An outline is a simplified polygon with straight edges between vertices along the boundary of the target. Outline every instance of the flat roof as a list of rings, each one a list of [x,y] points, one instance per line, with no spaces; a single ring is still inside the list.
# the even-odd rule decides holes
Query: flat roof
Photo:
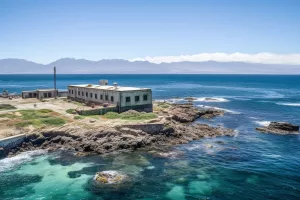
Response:
[[[74,87],[89,88],[103,90],[120,91],[131,91],[146,90],[150,90],[150,88],[142,88],[132,87],[116,86],[102,85],[85,84],[82,84],[78,85],[69,85],[69,87]]]

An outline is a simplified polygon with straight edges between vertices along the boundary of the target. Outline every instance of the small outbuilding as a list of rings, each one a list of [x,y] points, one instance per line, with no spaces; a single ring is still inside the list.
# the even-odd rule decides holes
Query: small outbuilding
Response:
[[[59,97],[67,97],[68,93],[68,91],[60,91],[53,89],[36,89],[38,90],[26,91],[22,91],[22,98],[36,98],[41,100],[42,99],[52,98]]]

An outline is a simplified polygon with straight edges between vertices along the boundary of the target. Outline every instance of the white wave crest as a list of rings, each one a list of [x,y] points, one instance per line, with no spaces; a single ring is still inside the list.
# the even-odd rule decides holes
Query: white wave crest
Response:
[[[233,114],[242,114],[239,112],[227,109],[216,107],[201,105],[197,105],[198,107],[205,108],[210,108],[218,110],[223,110],[225,112]]]
[[[291,106],[300,107],[300,103],[275,103],[278,105]]]
[[[261,126],[270,126],[268,125],[272,122],[270,121],[254,121],[255,123]]]
[[[198,98],[195,100],[193,101],[206,102],[229,102],[229,100],[224,98],[216,97],[201,97],[203,98]]]
[[[0,160],[0,172],[6,171],[11,169],[25,162],[31,161],[33,158],[33,156],[41,155],[45,153],[47,151],[43,150],[33,150],[35,151],[30,151],[22,153],[13,157],[7,158],[3,158],[5,159]]]

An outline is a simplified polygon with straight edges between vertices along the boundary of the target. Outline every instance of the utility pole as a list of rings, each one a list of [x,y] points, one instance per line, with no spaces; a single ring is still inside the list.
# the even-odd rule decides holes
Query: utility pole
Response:
[[[54,90],[55,88],[54,96],[55,100],[57,98],[57,94],[56,83],[56,68],[55,65],[53,69],[54,71]]]

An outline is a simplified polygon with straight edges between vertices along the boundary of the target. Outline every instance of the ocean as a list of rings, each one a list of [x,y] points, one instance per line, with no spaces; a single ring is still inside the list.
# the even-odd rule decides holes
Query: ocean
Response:
[[[152,156],[143,151],[127,152],[102,156],[76,157],[71,152],[59,151],[47,154],[42,151],[26,152],[11,158],[0,159],[0,200],[21,199],[53,199],[87,200],[92,199],[107,200],[114,199],[175,200],[190,199],[231,200],[300,199],[300,135],[284,135],[263,134],[254,130],[257,126],[266,125],[271,121],[285,121],[300,125],[300,75],[294,75],[57,75],[57,85],[59,89],[66,89],[67,85],[84,83],[97,84],[100,79],[108,79],[110,83],[116,82],[121,86],[150,87],[153,92],[153,98],[159,100],[169,100],[175,102],[182,102],[184,97],[196,97],[195,106],[201,106],[214,107],[225,111],[226,115],[209,120],[199,119],[194,123],[206,123],[214,126],[221,125],[225,127],[234,129],[237,133],[235,137],[229,137],[207,138],[174,147],[174,151],[180,151],[184,154],[177,158],[162,158]],[[6,89],[10,92],[19,93],[23,90],[53,87],[53,75],[0,75],[0,89]],[[105,170],[119,170],[131,176],[131,183],[123,187],[114,188],[108,187],[97,188],[93,183],[93,178],[96,172]],[[216,101],[207,101],[206,97],[214,97]]]

